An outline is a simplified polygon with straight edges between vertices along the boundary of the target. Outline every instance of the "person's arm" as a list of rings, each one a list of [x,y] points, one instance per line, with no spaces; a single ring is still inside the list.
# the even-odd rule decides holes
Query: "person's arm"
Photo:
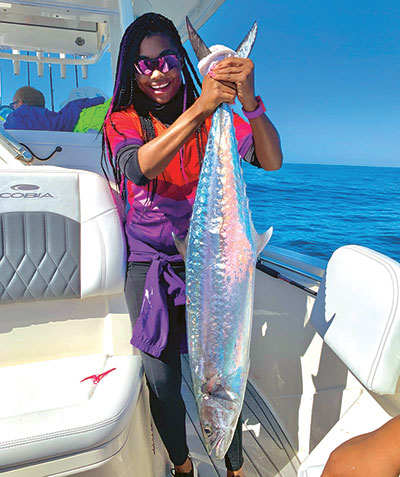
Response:
[[[357,436],[343,443],[332,452],[328,460],[321,477],[363,477],[367,476],[396,477],[400,476],[400,416],[397,416],[378,429],[369,433]]]
[[[156,177],[162,172],[184,144],[193,133],[204,121],[223,101],[232,104],[236,95],[236,90],[230,85],[225,85],[206,76],[203,81],[201,94],[198,100],[173,123],[164,133],[140,147],[138,151],[138,161],[140,169],[146,178],[151,179]]]
[[[224,82],[224,84],[233,83],[236,85],[237,96],[245,111],[254,111],[258,106],[258,102],[255,96],[254,87],[254,64],[250,59],[233,57],[223,60],[215,66],[210,75],[215,80]],[[256,118],[249,120],[253,135],[256,154],[261,167],[267,170],[275,170],[280,168],[282,164],[282,154],[279,135],[272,123],[264,113]]]

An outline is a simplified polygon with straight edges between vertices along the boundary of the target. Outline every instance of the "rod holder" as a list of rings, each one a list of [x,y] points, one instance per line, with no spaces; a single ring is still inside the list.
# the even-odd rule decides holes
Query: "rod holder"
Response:
[[[66,74],[67,70],[66,68],[66,64],[60,63],[60,75],[62,79],[66,79]],[[60,53],[59,56],[60,59],[65,59],[66,55],[64,53]]]
[[[42,60],[43,58],[43,53],[39,51],[36,53],[37,59],[37,73],[39,77],[43,77],[44,71]]]
[[[13,65],[13,71],[14,75],[20,76],[20,61],[18,60],[14,60],[12,61]],[[13,49],[12,51],[13,55],[18,55],[20,54],[19,50]]]

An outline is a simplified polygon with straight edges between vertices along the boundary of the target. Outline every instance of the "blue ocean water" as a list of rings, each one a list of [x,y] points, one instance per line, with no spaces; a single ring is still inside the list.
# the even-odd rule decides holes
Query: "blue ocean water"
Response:
[[[269,244],[328,260],[335,249],[343,245],[356,244],[371,248],[400,262],[400,168],[389,168],[303,164],[284,164],[279,171],[269,172],[244,164],[244,173],[253,221],[258,232],[263,232],[272,224],[275,232]]]

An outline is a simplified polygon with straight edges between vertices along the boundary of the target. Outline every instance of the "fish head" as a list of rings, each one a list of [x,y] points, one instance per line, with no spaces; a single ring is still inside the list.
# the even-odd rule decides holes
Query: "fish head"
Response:
[[[198,403],[199,416],[205,445],[209,454],[215,449],[217,458],[223,458],[229,447],[235,430],[238,417],[241,411],[241,406],[239,396],[225,387],[221,382],[215,383],[206,382],[202,387],[201,397]]]

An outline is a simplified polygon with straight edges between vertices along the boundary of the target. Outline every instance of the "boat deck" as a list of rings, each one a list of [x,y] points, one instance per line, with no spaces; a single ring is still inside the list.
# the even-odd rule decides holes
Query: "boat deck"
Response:
[[[299,464],[294,451],[287,440],[271,412],[250,383],[248,383],[242,414],[243,420],[243,446],[245,458],[244,468],[246,477],[296,477]],[[191,454],[198,462],[199,477],[226,477],[226,472],[224,461],[208,455],[201,438],[201,432],[192,387],[188,360],[187,356],[183,356],[182,365],[183,378],[182,387],[182,393],[187,407],[187,434],[188,444]]]

